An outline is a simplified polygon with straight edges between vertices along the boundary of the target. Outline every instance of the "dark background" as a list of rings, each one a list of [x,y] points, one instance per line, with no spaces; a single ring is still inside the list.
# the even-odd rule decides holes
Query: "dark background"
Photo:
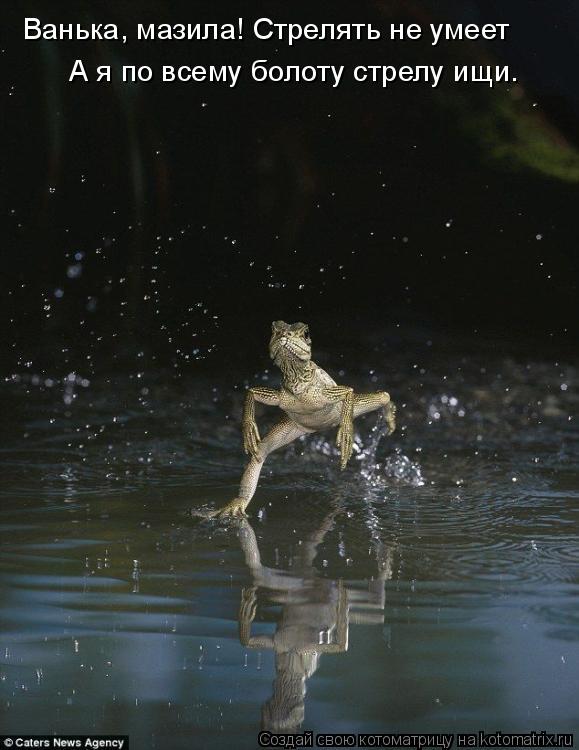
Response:
[[[354,339],[360,330],[372,330],[405,341],[407,331],[425,328],[472,341],[483,336],[505,350],[523,340],[536,350],[576,351],[579,169],[577,57],[579,8],[575,0],[500,0],[336,2],[124,2],[9,2],[2,4],[2,265],[3,369],[47,369],[86,361],[93,368],[144,352],[156,362],[180,370],[262,353],[272,319],[306,320],[329,349],[342,336]],[[277,64],[446,64],[510,64],[519,82],[490,89],[481,84],[452,85],[451,72],[436,91],[428,85],[353,85],[346,75],[339,89],[323,84],[257,84],[250,79],[251,62],[259,58]],[[507,42],[451,42],[432,48],[429,34],[413,42],[303,41],[294,45],[253,39],[252,22],[262,16],[294,22],[369,22],[384,29],[394,22],[506,22],[512,25]],[[237,88],[205,83],[67,83],[74,59],[82,58],[90,75],[97,65],[244,64]],[[136,41],[136,23],[234,22],[240,15],[246,20],[244,41]],[[130,42],[24,41],[24,17],[37,15],[42,23],[115,22]]]

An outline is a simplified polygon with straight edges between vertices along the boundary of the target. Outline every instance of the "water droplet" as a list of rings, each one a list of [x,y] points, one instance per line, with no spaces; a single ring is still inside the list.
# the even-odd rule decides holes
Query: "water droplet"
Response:
[[[74,279],[79,278],[82,274],[82,264],[76,263],[77,264],[72,264],[68,266],[67,271],[67,278]]]

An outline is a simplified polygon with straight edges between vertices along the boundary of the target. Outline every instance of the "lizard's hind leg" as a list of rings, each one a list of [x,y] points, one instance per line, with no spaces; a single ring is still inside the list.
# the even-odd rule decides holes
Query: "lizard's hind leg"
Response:
[[[241,480],[239,496],[214,514],[220,516],[243,516],[255,492],[263,464],[268,455],[274,451],[292,442],[299,437],[310,431],[301,427],[287,417],[276,424],[258,445],[256,455],[252,455],[246,467]]]
[[[353,410],[355,418],[361,415],[383,408],[385,418],[387,422],[389,430],[389,434],[393,433],[396,427],[396,407],[392,402],[388,393],[384,391],[367,394],[354,394],[354,405]]]

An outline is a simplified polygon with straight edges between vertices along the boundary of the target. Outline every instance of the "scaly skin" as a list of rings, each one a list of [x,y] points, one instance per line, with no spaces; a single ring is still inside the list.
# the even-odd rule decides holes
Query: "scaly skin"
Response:
[[[282,371],[282,384],[279,390],[262,387],[250,388],[247,392],[243,411],[242,424],[243,448],[250,458],[242,478],[238,497],[222,508],[208,515],[222,517],[243,517],[254,494],[265,458],[272,452],[288,444],[302,435],[338,426],[337,441],[341,456],[341,469],[345,468],[353,450],[353,420],[360,415],[383,408],[390,434],[394,431],[396,408],[385,391],[366,394],[355,394],[351,387],[337,385],[331,377],[311,360],[311,343],[307,325],[303,323],[288,324],[282,321],[273,322],[269,348],[271,358]],[[255,419],[255,402],[281,408],[285,415],[262,440]]]

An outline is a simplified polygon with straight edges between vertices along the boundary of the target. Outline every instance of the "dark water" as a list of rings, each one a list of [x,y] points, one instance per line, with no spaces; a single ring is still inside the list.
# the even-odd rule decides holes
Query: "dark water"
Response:
[[[295,445],[268,461],[247,522],[223,524],[193,520],[190,509],[221,504],[234,496],[242,465],[239,425],[244,376],[256,383],[267,374],[228,373],[218,381],[150,372],[92,376],[57,371],[39,376],[23,369],[1,384],[2,667],[2,729],[7,732],[127,733],[136,748],[254,747],[260,726],[294,731],[300,728],[331,732],[579,730],[579,398],[577,370],[563,363],[485,356],[386,356],[378,345],[364,366],[340,374],[341,364],[318,358],[340,380],[367,391],[387,387],[399,405],[400,431],[376,445],[375,416],[360,422],[356,458],[340,473],[331,435]]]

